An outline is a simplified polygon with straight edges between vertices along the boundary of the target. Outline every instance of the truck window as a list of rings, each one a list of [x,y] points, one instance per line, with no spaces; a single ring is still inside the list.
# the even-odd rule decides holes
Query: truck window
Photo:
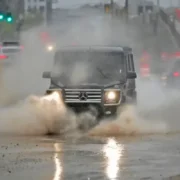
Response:
[[[133,57],[133,54],[128,55],[130,56],[130,58],[132,69],[133,73],[135,70]]]
[[[132,72],[133,71],[133,67],[130,54],[128,54],[128,71]]]

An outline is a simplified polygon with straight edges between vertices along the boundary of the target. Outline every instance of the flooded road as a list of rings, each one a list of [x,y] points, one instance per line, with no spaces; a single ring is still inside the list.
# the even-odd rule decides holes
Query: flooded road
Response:
[[[121,179],[125,180],[134,179],[163,179],[179,174],[180,154],[179,135],[170,135],[166,136],[155,136],[124,138],[93,138],[67,139],[62,139],[59,137],[49,138],[51,137],[27,138],[1,138],[0,157],[0,172],[2,180],[17,180],[21,179],[34,180],[67,180],[71,179],[76,180],[112,180]]]
[[[1,88],[0,94],[4,100],[0,99],[0,142],[0,180],[18,180],[22,179],[31,180],[117,180],[121,179],[124,180],[134,179],[141,180],[153,179],[157,180],[179,175],[180,155],[180,147],[179,140],[180,124],[179,117],[180,97],[179,93],[165,94],[156,81],[140,83],[139,79],[137,83],[138,97],[138,106],[135,111],[131,108],[126,110],[122,115],[113,121],[107,122],[97,125],[95,120],[88,114],[77,116],[69,112],[65,114],[62,106],[57,106],[44,101],[42,96],[49,85],[48,81],[42,79],[42,72],[50,69],[52,62],[52,55],[45,52],[40,42],[38,42],[39,34],[45,29],[41,28],[38,32],[30,31],[23,34],[23,42],[25,46],[23,57],[20,63],[7,68],[1,68]],[[59,34],[64,32],[63,26],[57,26],[56,32],[60,44],[64,44],[64,41],[81,43],[86,42],[101,44],[113,40],[117,44],[120,38],[112,33],[117,32],[122,35],[121,40],[123,44],[127,44],[141,46],[137,42],[136,33],[133,28],[128,31],[124,26],[116,27],[114,32],[109,24],[104,23],[101,16],[96,19],[97,18],[84,19],[77,25],[70,22],[70,28],[64,27],[69,31],[64,34]],[[50,132],[59,132],[58,136],[44,136]],[[89,121],[95,121],[95,128],[90,129]],[[84,126],[84,132],[80,132],[78,128],[80,124]],[[87,20],[92,23],[85,28]],[[2,90],[2,83],[7,88]]]

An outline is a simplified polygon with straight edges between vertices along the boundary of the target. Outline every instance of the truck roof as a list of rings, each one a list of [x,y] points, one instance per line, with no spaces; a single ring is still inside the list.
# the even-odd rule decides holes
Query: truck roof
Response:
[[[58,48],[56,52],[71,51],[82,51],[80,50],[85,51],[91,50],[96,51],[101,51],[108,52],[106,51],[122,52],[122,51],[125,52],[123,51],[128,52],[132,52],[132,48],[124,46],[114,46],[102,45],[104,46],[100,45],[86,46],[78,46],[74,45],[76,46],[65,46],[59,48],[59,50]]]

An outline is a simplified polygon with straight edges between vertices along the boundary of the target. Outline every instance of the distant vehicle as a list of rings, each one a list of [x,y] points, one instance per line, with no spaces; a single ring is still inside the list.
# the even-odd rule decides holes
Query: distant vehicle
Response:
[[[115,115],[119,107],[128,102],[128,98],[130,103],[136,103],[137,99],[136,86],[135,80],[137,76],[135,71],[134,64],[132,49],[128,47],[116,47],[102,46],[80,47],[75,46],[71,47],[65,47],[60,49],[56,51],[54,58],[54,66],[51,72],[43,72],[43,78],[50,78],[50,86],[46,93],[46,94],[50,94],[54,92],[59,92],[61,96],[63,101],[67,107],[72,108],[76,112],[81,112],[89,109],[90,106],[95,107],[98,111],[98,116],[100,117],[108,115]]]
[[[180,60],[180,52],[176,51],[178,52],[169,53],[163,52],[161,55],[160,70],[161,75],[162,73],[162,77],[164,77],[165,74],[167,74],[174,64],[175,62]]]
[[[56,46],[51,37],[49,34],[50,33],[45,32],[41,32],[40,36],[41,42],[42,40],[43,45],[45,45],[45,52],[54,52]]]
[[[45,47],[46,48],[46,52],[54,52],[56,47],[55,43],[47,43]]]
[[[14,64],[15,61],[19,58],[20,58],[20,54],[23,48],[22,44],[21,46],[19,42],[15,41],[3,41],[5,42],[0,42],[0,62],[3,62],[3,64]]]
[[[151,75],[151,71],[150,62],[151,58],[149,54],[150,53],[148,53],[145,51],[144,51],[140,59],[140,64],[139,62],[140,70],[140,75],[141,79],[146,79],[144,80],[149,79],[150,79]]]
[[[177,59],[173,61],[165,73],[162,75],[161,80],[164,86],[165,87],[169,89],[180,89],[180,59]]]

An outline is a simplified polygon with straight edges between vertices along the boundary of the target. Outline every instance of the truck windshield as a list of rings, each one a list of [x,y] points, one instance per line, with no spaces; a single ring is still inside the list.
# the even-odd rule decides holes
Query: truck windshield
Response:
[[[69,52],[64,52],[56,53],[55,58],[54,68],[56,69],[59,68],[59,71],[67,72],[68,73],[72,72],[74,68],[79,66],[83,68],[88,69],[93,73],[96,71],[112,76],[116,77],[117,75],[120,76],[120,74],[124,74],[125,70],[125,65],[124,54],[121,52],[99,52],[95,51],[93,52],[85,51],[80,52],[80,51],[71,52],[67,51]],[[80,72],[82,70],[83,72],[83,69],[79,68]]]

